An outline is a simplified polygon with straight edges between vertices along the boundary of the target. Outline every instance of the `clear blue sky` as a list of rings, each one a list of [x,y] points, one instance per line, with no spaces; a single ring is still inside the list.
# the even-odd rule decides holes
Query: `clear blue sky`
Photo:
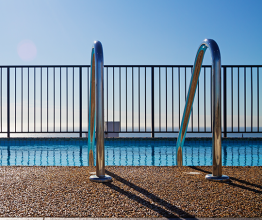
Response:
[[[90,57],[93,41],[99,40],[103,43],[105,64],[159,64],[163,65],[182,64],[193,64],[198,47],[205,38],[211,38],[217,41],[221,51],[222,59],[222,64],[262,64],[262,0],[237,1],[233,0],[210,1],[198,0],[187,1],[165,0],[158,1],[148,0],[135,0],[131,1],[115,0],[111,1],[107,0],[92,1],[88,0],[46,0],[42,1],[30,0],[0,0],[0,28],[1,32],[0,39],[0,65],[11,65],[90,64]],[[210,64],[210,59],[208,51],[203,64]],[[30,48],[30,53],[26,55],[25,48]]]

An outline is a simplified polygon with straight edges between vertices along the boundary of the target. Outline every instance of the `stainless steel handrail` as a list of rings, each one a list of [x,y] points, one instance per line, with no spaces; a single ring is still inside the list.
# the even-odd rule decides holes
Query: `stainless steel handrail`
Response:
[[[103,50],[102,45],[100,41],[95,41],[92,48],[91,55],[91,71],[90,88],[89,111],[89,121],[88,144],[88,160],[89,166],[94,166],[94,147],[96,144],[96,175],[91,175],[90,180],[98,182],[107,182],[112,181],[111,177],[105,174],[105,166],[104,143],[104,71]],[[94,137],[96,132],[96,138]]]
[[[207,175],[206,179],[214,180],[218,181],[225,180],[229,179],[229,177],[222,174],[222,169],[221,146],[221,59],[219,47],[215,41],[211,39],[205,39],[200,46],[197,52],[196,56],[189,88],[180,129],[179,134],[177,141],[177,165],[182,167],[183,163],[182,151],[185,139],[189,119],[192,109],[195,94],[204,55],[207,48],[210,48],[211,52],[212,62],[212,140],[213,170],[212,174]]]

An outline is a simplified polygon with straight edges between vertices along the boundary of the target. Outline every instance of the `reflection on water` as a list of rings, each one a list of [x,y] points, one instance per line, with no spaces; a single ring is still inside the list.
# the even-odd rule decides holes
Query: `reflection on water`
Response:
[[[14,165],[33,166],[87,166],[87,144],[83,141],[75,142],[55,141],[43,144],[41,141],[28,144],[21,142],[6,141],[0,144],[0,166],[10,166]],[[155,143],[153,141],[136,144],[133,140],[128,144],[124,144],[118,143],[114,145],[112,140],[105,145],[105,159],[106,165],[125,166],[172,166],[176,165],[176,149],[175,145],[162,143],[161,142]],[[227,143],[222,145],[222,164],[225,166],[262,166],[262,159],[260,159],[260,155],[262,155],[262,146],[261,141],[253,144],[242,142],[237,142]],[[212,149],[211,142],[199,142],[185,143],[183,155],[183,164],[189,166],[212,165]]]

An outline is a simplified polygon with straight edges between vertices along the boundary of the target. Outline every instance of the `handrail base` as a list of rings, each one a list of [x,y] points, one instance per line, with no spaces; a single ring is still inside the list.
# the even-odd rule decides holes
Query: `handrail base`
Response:
[[[212,181],[223,182],[229,181],[230,180],[228,176],[224,175],[220,176],[214,176],[211,174],[207,174],[205,177],[205,179]]]
[[[103,177],[100,176],[99,178],[97,175],[93,175],[89,177],[90,181],[97,182],[111,182],[112,181],[112,177],[108,175],[104,175]]]

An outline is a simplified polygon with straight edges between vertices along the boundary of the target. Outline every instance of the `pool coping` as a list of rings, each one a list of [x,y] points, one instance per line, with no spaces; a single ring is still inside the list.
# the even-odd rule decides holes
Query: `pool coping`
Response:
[[[13,137],[9,138],[0,138],[0,146],[11,145],[33,145],[49,144],[72,145],[70,144],[77,145],[87,145],[88,141],[88,137]],[[133,138],[127,137],[111,137],[104,139],[104,144],[109,146],[120,145],[132,144],[137,145],[151,144],[160,145],[169,145],[175,146],[178,138],[163,137],[159,137],[155,138],[147,137],[143,138],[139,137],[131,137]],[[222,138],[221,143],[223,145],[237,144],[246,145],[254,144],[258,145],[262,145],[262,138],[255,137],[251,138],[235,138],[229,137],[231,138]],[[192,145],[197,144],[212,145],[212,138],[208,137],[199,137],[195,138],[191,137],[185,139],[185,145]]]
[[[106,141],[177,141],[177,137],[153,137],[155,138],[149,137],[108,137],[103,139]],[[0,141],[3,140],[5,141],[12,140],[53,140],[51,141],[58,140],[63,140],[67,141],[74,140],[86,140],[87,142],[88,138],[86,137],[9,137],[11,138],[4,137],[0,137]],[[262,141],[262,137],[222,137],[221,140],[224,141]],[[212,141],[212,137],[189,137],[184,140],[186,141]]]

